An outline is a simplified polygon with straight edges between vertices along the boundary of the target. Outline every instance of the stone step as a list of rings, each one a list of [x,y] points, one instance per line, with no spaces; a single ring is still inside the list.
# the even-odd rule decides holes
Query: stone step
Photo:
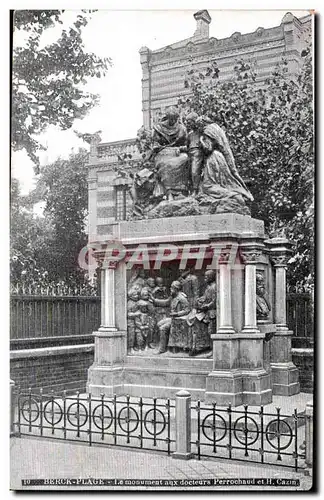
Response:
[[[187,373],[191,374],[195,372],[202,372],[206,374],[210,373],[212,371],[213,359],[189,357],[176,357],[175,355],[172,357],[166,357],[162,355],[151,356],[129,355],[126,358],[124,366],[127,370],[130,368],[144,369],[158,371],[170,371],[180,373]]]

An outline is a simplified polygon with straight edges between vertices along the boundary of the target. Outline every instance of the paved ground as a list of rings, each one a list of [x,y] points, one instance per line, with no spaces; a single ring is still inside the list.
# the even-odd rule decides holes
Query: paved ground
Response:
[[[113,447],[89,446],[76,443],[54,441],[46,439],[23,437],[25,438],[11,438],[10,443],[11,448],[10,459],[10,486],[12,490],[31,489],[35,490],[46,489],[72,490],[121,489],[131,490],[140,489],[157,490],[169,489],[179,491],[186,489],[195,490],[244,490],[248,489],[265,490],[309,490],[312,485],[312,478],[301,472],[297,473],[290,469],[229,461],[225,460],[220,461],[198,461],[193,459],[188,461],[178,460],[163,454],[156,454]],[[21,479],[49,479],[51,478],[88,478],[121,480],[130,479],[141,479],[170,480],[170,486],[149,487],[128,485],[124,486],[96,486],[92,485],[78,486],[22,486]],[[241,486],[235,484],[235,479],[264,478],[264,482],[271,479],[282,484],[278,486],[259,486],[255,485]],[[217,485],[209,486],[186,486],[186,481],[202,481],[211,480],[216,481]],[[301,485],[287,486],[282,485],[284,479],[290,481],[299,479]],[[233,480],[234,484],[225,485],[219,484],[221,479]],[[172,481],[178,481],[179,486],[172,485]]]

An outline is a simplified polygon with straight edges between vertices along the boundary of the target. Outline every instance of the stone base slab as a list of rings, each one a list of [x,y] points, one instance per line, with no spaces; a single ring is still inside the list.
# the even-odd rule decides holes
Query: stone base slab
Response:
[[[297,367],[291,362],[285,363],[271,363],[272,376],[273,394],[276,395],[291,396],[300,392],[299,375],[299,371]]]
[[[266,405],[272,402],[271,376],[263,369],[260,370],[250,371],[237,370],[227,371],[220,370],[211,372],[206,379],[206,389],[205,400],[210,403],[216,402],[218,406],[226,406],[230,404],[235,407],[244,404],[252,406]]]
[[[103,394],[106,396],[120,395],[124,394],[123,379],[123,368],[120,366],[98,366],[94,364],[89,368],[88,373],[87,392],[91,393],[94,396],[100,396]]]

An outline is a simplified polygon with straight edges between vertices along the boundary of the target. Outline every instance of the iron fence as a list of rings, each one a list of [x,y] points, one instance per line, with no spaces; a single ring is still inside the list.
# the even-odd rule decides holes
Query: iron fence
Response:
[[[191,394],[185,391],[177,393],[175,401],[169,399],[147,398],[126,396],[96,397],[89,394],[67,395],[66,390],[60,395],[31,391],[15,391],[13,382],[11,388],[11,435],[25,435],[72,441],[86,442],[90,445],[110,445],[162,452],[179,457],[188,458],[192,457],[234,460],[293,468],[297,471],[304,468],[307,450],[312,448],[312,408],[300,413],[296,409],[290,414],[281,412],[279,407],[273,413],[263,406],[257,408],[224,406],[220,407],[214,404],[191,403]]]
[[[195,448],[195,453],[199,460],[203,457],[209,457],[242,460],[258,463],[277,464],[287,467],[292,467],[297,471],[305,457],[300,448],[303,443],[304,437],[305,414],[298,414],[296,408],[291,415],[282,414],[280,408],[276,408],[276,413],[267,412],[262,405],[259,409],[250,409],[247,405],[243,409],[234,409],[230,404],[227,408],[217,407],[215,403],[211,405],[202,405],[199,400],[191,409],[194,416],[193,435],[196,439],[190,442]]]
[[[131,398],[130,396],[96,397],[90,395],[67,395],[65,390],[61,396],[55,396],[54,392],[50,395],[45,395],[41,389],[37,394],[30,389],[26,392],[17,391],[17,413],[13,431],[20,435],[30,435],[67,440],[86,442],[90,445],[95,444],[102,444],[163,451],[169,454],[173,451],[175,441],[172,435],[173,431],[171,425],[171,412],[174,407],[170,400],[164,401],[153,398]]]
[[[313,315],[314,315],[312,299],[311,295],[307,293],[287,293],[287,322],[289,330],[293,330],[293,336],[292,341],[293,347],[311,347],[314,340],[314,320]]]

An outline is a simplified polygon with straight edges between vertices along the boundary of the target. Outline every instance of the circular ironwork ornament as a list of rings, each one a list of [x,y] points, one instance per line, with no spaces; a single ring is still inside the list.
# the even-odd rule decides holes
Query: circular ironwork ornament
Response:
[[[280,420],[279,431],[278,430],[278,419],[273,419],[275,420],[270,421],[267,426],[265,432],[266,437],[267,441],[272,448],[278,450],[278,437],[280,437],[280,443],[279,450],[283,450],[287,449],[290,445],[292,441],[293,437],[293,433],[291,428],[289,424],[284,420]],[[283,431],[284,426],[288,429],[288,434]],[[270,430],[270,426],[274,426],[274,430]],[[275,440],[276,444],[270,442]]]
[[[214,442],[218,442],[224,439],[226,435],[227,431],[227,425],[225,419],[220,415],[216,413],[215,416],[215,427],[214,424],[214,413],[209,413],[203,420],[201,425],[202,431],[207,440]],[[217,436],[217,431],[222,431],[218,437]],[[217,424],[220,420],[222,423],[219,427]],[[217,422],[217,416],[219,420]]]
[[[70,424],[74,427],[83,427],[86,423],[88,419],[88,413],[87,409],[84,404],[83,404],[79,402],[75,402],[70,405],[67,411],[67,419]],[[81,407],[84,411],[84,413],[80,413],[80,412]],[[76,407],[76,410],[73,408]]]
[[[157,436],[159,435],[165,430],[166,426],[166,420],[164,415],[161,410],[157,409],[151,409],[145,414],[144,421],[144,426],[146,430],[149,434],[153,436]],[[156,419],[160,416],[163,418],[160,420]],[[151,430],[147,427],[151,425]],[[154,417],[154,411],[155,413],[155,420]],[[151,431],[153,427],[153,432],[151,432]],[[149,415],[152,414],[151,416]]]
[[[111,409],[106,405],[98,404],[94,409],[92,414],[93,418],[93,422],[96,427],[101,430],[108,430],[111,426],[113,422],[113,415]]]
[[[40,413],[38,401],[36,399],[28,397],[23,403],[21,406],[21,413],[23,417],[26,421],[30,423],[35,422],[38,418]],[[35,413],[34,417],[32,418],[33,413]],[[27,418],[26,416],[26,412],[28,416]]]
[[[131,433],[135,431],[137,428],[139,424],[139,417],[137,411],[132,408],[125,406],[119,411],[118,418],[118,422],[119,426],[123,432],[127,433]],[[126,429],[124,426],[126,422]]]
[[[258,426],[256,422],[253,418],[243,416],[238,418],[235,422],[234,427],[234,435],[237,441],[241,444],[250,446],[254,444],[257,440],[259,436],[259,430]],[[238,422],[244,420],[244,428],[238,428]],[[252,423],[252,426],[248,427],[248,423]]]
[[[44,406],[44,420],[51,425],[56,425],[61,421],[63,417],[63,413],[62,409],[59,404],[55,401],[48,401]],[[56,408],[58,408],[58,412],[57,413]],[[49,404],[51,406],[48,408]]]

